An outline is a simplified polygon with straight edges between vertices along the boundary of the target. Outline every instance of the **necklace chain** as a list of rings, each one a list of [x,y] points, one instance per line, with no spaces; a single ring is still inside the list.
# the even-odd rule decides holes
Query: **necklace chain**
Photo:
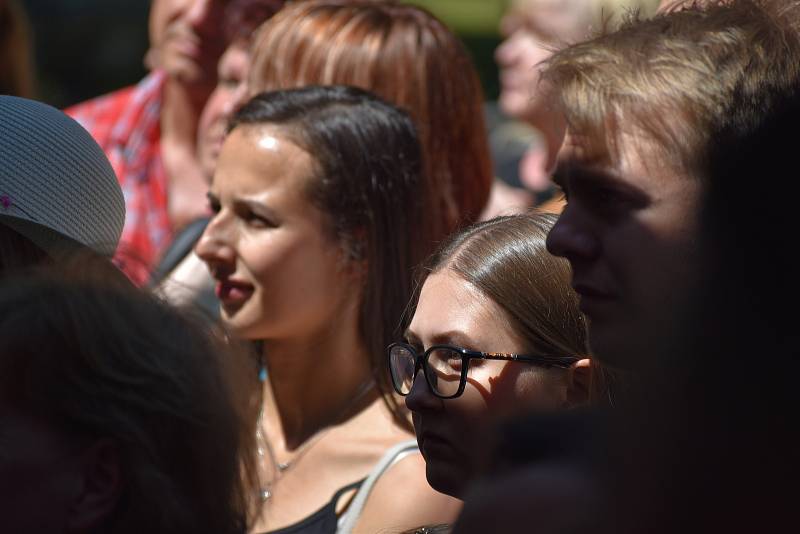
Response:
[[[271,498],[273,488],[282,477],[330,430],[340,423],[347,413],[374,388],[374,380],[370,379],[362,384],[357,392],[353,397],[336,416],[331,424],[319,431],[301,445],[292,458],[282,462],[278,462],[274,450],[262,429],[263,421],[263,404],[259,412],[256,424],[255,436],[257,444],[257,452],[260,464],[265,460],[269,460],[273,473],[272,479],[264,485],[259,488],[259,497],[262,503],[267,501]],[[259,379],[262,383],[268,379],[263,361],[259,370]]]

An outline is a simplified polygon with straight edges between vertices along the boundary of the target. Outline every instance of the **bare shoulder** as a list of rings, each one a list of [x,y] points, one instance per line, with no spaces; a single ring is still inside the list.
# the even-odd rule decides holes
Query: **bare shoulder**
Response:
[[[354,530],[354,534],[396,533],[426,525],[452,524],[460,511],[462,502],[456,499],[437,492],[428,485],[425,475],[425,461],[419,453],[413,453],[394,464],[377,481],[364,507],[361,517]]]

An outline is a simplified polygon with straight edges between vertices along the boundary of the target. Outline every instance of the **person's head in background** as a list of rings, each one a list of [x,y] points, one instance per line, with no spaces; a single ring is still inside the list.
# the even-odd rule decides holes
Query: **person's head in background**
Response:
[[[217,84],[206,103],[198,123],[197,141],[198,159],[205,176],[210,180],[212,176],[229,121],[236,110],[244,104],[248,96],[247,85],[247,77],[250,61],[250,49],[253,31],[262,23],[276,13],[284,5],[284,0],[231,0],[225,8],[224,31],[229,43],[219,60],[217,67]]]
[[[35,78],[33,64],[31,30],[21,3],[17,0],[3,0],[0,4],[0,94],[11,95],[29,98],[33,97],[35,92]]]
[[[626,10],[640,10],[649,15],[653,10],[655,0],[511,0],[501,22],[500,30],[504,40],[495,51],[495,58],[500,70],[501,90],[498,101],[501,110],[508,116],[530,124],[543,136],[544,150],[529,151],[521,162],[520,177],[526,186],[535,190],[542,186],[535,179],[546,175],[553,165],[564,134],[564,122],[545,87],[541,86],[540,72],[543,64],[556,50],[581,41],[588,37],[591,31],[601,27],[613,27],[619,21]]]
[[[61,255],[79,251],[90,251],[102,257],[111,257],[117,247],[125,217],[123,195],[110,163],[101,149],[86,130],[61,111],[40,102],[11,96],[0,96],[0,279],[15,270],[22,270],[41,263],[56,263]]]
[[[291,4],[262,26],[254,42],[252,67],[249,80],[251,94],[265,90],[275,90],[313,84],[345,84],[363,88],[408,111],[414,120],[419,132],[427,178],[426,209],[438,215],[431,219],[421,238],[433,245],[460,226],[476,221],[487,201],[492,182],[492,170],[483,114],[483,96],[478,75],[463,45],[445,25],[424,9],[394,2],[311,0]]]
[[[612,366],[634,368],[647,362],[653,340],[680,306],[683,294],[671,286],[693,276],[697,266],[697,216],[702,193],[708,181],[702,165],[716,128],[725,123],[743,129],[764,119],[776,96],[796,86],[800,69],[800,50],[790,2],[763,0],[728,0],[691,6],[644,21],[631,20],[619,30],[555,53],[544,72],[569,126],[556,177],[569,202],[548,238],[548,250],[571,261],[574,287],[581,297],[581,307],[589,321],[589,340],[594,356]],[[732,109],[729,104],[743,93],[747,105]]]
[[[472,226],[452,237],[424,268],[418,295],[410,305],[404,343],[393,345],[388,352],[396,391],[406,396],[406,405],[412,412],[417,438],[426,463],[428,481],[436,490],[460,498],[470,481],[479,474],[491,444],[488,437],[494,424],[530,412],[550,412],[588,402],[591,382],[584,320],[578,309],[577,297],[569,286],[570,274],[568,262],[550,255],[545,248],[545,238],[557,216],[549,214],[533,214],[498,218]]]
[[[0,457],[0,510],[5,531],[22,534],[38,532],[169,533],[211,532],[244,533],[253,516],[248,500],[257,486],[242,470],[251,467],[252,429],[244,423],[249,404],[233,352],[205,326],[188,319],[119,278],[106,279],[91,261],[80,260],[52,271],[46,270],[0,280]]]
[[[150,47],[145,58],[145,65],[151,70],[159,69],[165,71],[169,80],[185,89],[196,105],[203,103],[216,84],[217,62],[225,47],[225,39],[222,22],[226,2],[222,0],[152,0],[149,18],[149,35]]]

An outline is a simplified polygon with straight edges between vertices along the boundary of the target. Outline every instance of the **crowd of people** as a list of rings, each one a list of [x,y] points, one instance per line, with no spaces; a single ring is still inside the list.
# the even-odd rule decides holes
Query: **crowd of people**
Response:
[[[793,311],[792,128],[800,117],[800,0],[512,1],[501,27],[507,39],[495,53],[503,75],[499,108],[527,128],[515,184],[495,176],[484,98],[477,72],[464,45],[442,21],[420,6],[389,0],[151,0],[149,75],[138,84],[61,111],[23,95],[0,97],[0,525],[14,533],[485,533],[765,532],[794,530],[794,483],[800,470],[793,379],[798,359]],[[754,204],[766,178],[781,186],[769,205]],[[9,93],[29,82],[3,82]]]

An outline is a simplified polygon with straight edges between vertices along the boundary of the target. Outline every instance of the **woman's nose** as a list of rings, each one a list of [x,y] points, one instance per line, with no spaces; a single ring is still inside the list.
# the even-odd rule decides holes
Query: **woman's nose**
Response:
[[[422,368],[417,373],[409,393],[405,398],[406,407],[413,412],[419,412],[440,409],[442,406],[442,400],[433,394],[428,383],[423,374]]]
[[[230,231],[226,226],[225,222],[218,213],[209,223],[194,248],[195,253],[207,264],[209,269],[215,276],[223,269],[232,271],[235,269],[236,253],[231,241]]]

